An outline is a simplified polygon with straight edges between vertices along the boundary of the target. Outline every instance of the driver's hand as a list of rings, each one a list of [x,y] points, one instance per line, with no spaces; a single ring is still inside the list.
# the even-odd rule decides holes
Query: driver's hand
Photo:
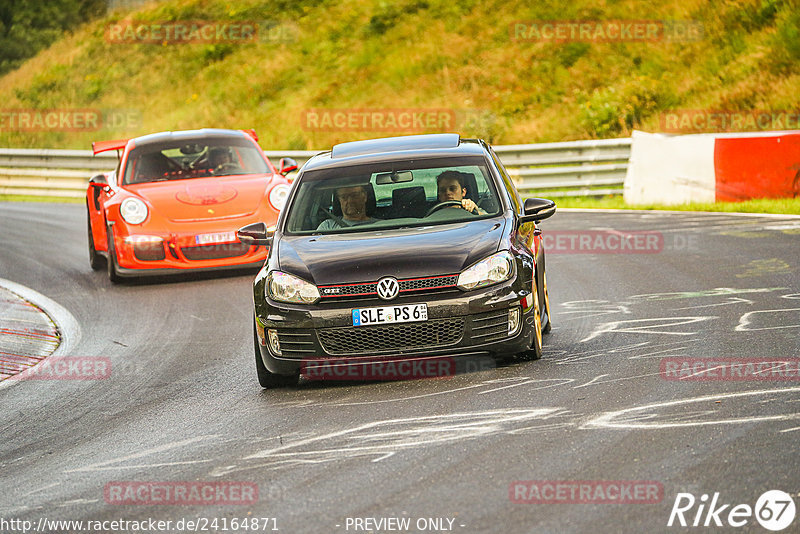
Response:
[[[462,207],[467,211],[476,213],[478,212],[478,208],[476,204],[471,199],[465,198],[461,200],[461,203]]]

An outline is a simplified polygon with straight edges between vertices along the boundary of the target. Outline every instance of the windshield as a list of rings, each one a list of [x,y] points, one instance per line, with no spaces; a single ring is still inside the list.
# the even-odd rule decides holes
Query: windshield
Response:
[[[395,227],[444,224],[497,215],[500,211],[500,203],[484,159],[480,157],[394,162],[365,166],[355,166],[306,172],[287,215],[286,230],[287,234],[321,234],[369,231]]]
[[[134,184],[159,181],[247,174],[261,174],[269,172],[263,154],[259,148],[245,139],[202,139],[141,146],[132,150],[127,161],[124,177],[124,184]]]

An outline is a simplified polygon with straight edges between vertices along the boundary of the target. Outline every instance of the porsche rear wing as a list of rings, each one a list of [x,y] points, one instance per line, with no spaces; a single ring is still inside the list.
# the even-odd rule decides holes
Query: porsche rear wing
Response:
[[[93,154],[96,155],[99,153],[108,151],[113,150],[120,150],[124,149],[130,139],[122,139],[120,140],[116,140],[93,142],[92,145]]]

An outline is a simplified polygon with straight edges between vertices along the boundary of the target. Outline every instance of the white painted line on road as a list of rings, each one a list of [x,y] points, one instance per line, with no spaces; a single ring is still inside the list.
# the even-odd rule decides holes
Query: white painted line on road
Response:
[[[728,302],[696,306],[687,307],[679,308],[674,308],[673,311],[683,310],[713,307],[723,306],[732,304],[741,303],[753,304],[753,301],[746,299],[735,297],[731,297]]]
[[[117,464],[119,464],[126,461],[143,457],[192,444],[201,441],[205,441],[222,437],[216,433],[213,435],[204,435],[191,438],[184,440],[172,442],[148,449],[132,454],[78,468],[63,471],[67,473],[93,471],[113,470],[126,468]],[[165,463],[157,464],[157,466],[172,465],[178,465],[207,462],[211,460],[200,460],[196,461]],[[151,465],[141,466],[140,464],[132,467],[154,467]]]
[[[597,376],[584,384],[578,385],[579,386],[574,386],[573,389],[577,389],[580,388],[585,387],[594,383],[598,380],[605,377],[610,376],[607,374],[603,374]]]
[[[749,327],[752,322],[751,316],[758,314],[790,312],[798,312],[798,316],[800,317],[800,308],[794,308],[790,309],[784,309],[764,310],[747,312],[740,317],[739,324],[735,327],[735,331],[756,331],[782,329],[795,328],[800,328],[800,323],[796,324],[790,324],[777,326],[755,327]]]
[[[771,394],[784,394],[794,392],[800,392],[800,387],[783,388],[719,394],[651,404],[605,413],[585,423],[581,428],[646,429],[654,429],[677,428],[726,424],[738,424],[771,421],[791,420],[800,418],[800,413],[796,413],[776,415],[752,416],[705,421],[687,421],[672,423],[657,423],[658,413],[640,413],[660,408],[686,405],[696,403]],[[642,415],[633,415],[631,420],[625,421],[624,417],[634,414]],[[622,421],[615,421],[615,419],[622,419]],[[645,420],[649,422],[640,422]]]
[[[660,334],[665,335],[673,335],[688,336],[697,334],[699,332],[676,332],[661,330],[652,330],[658,328],[663,328],[706,321],[720,318],[715,316],[700,316],[696,317],[666,317],[619,321],[609,322],[598,325],[592,333],[580,342],[586,342],[606,333]],[[646,324],[654,322],[656,324]],[[642,326],[632,326],[638,324]]]

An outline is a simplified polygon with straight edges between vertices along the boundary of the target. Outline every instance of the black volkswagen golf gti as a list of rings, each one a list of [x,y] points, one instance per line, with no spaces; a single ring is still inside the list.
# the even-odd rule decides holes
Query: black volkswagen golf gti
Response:
[[[542,355],[542,333],[549,331],[551,322],[541,232],[535,223],[554,214],[555,202],[543,199],[529,199],[523,203],[508,174],[491,147],[482,140],[460,138],[457,134],[431,134],[341,143],[309,160],[297,177],[274,229],[258,222],[238,230],[240,241],[271,245],[269,257],[254,281],[255,357],[260,385],[267,388],[294,384],[311,364],[353,368],[368,362],[417,362],[430,359],[516,356],[536,360]]]

